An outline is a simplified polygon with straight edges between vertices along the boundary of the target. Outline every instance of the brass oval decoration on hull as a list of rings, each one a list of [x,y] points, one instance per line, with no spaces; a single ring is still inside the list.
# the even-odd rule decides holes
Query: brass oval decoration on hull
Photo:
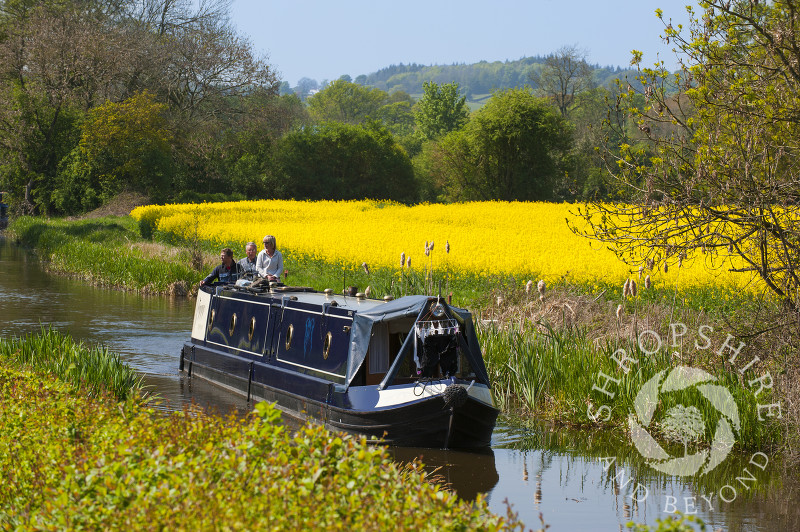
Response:
[[[210,315],[207,328],[209,333],[210,333],[213,327],[213,323],[216,315],[215,309],[212,309]]]
[[[324,341],[323,348],[323,357],[326,361],[327,360],[329,355],[332,339],[332,333],[329,331],[326,336]]]
[[[285,345],[285,349],[288,351],[290,349],[293,336],[294,327],[293,324],[290,324],[287,329]]]

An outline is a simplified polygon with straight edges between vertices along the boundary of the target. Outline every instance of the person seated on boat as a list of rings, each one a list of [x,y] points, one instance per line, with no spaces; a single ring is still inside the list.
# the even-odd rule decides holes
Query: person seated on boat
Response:
[[[258,273],[256,265],[257,263],[257,247],[255,242],[248,242],[245,247],[246,251],[246,256],[238,261],[239,271],[241,275],[250,274],[254,276]]]
[[[229,248],[223,248],[220,253],[221,264],[215,267],[213,271],[204,279],[200,282],[200,286],[213,283],[216,279],[219,284],[223,284],[234,283],[238,277],[239,267],[237,263],[233,259],[233,251]]]
[[[283,261],[281,252],[276,249],[276,238],[272,235],[267,235],[263,238],[264,250],[258,253],[256,267],[259,275],[270,281],[280,281],[280,277],[283,272]]]

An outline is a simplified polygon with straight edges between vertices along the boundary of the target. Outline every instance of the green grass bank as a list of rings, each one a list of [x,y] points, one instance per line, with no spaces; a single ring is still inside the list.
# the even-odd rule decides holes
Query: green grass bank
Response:
[[[21,217],[14,219],[7,231],[13,239],[22,245],[33,250],[49,271],[82,279],[91,284],[147,293],[184,295],[203,278],[202,273],[192,268],[190,258],[186,250],[158,245],[142,239],[136,222],[128,216],[117,216],[79,220],[47,219],[32,217]]]

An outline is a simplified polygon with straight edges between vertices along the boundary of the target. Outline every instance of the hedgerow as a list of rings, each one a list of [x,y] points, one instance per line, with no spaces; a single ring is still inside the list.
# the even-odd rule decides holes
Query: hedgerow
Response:
[[[0,529],[29,530],[73,529],[266,530],[300,529],[305,530],[490,530],[523,529],[514,516],[499,517],[490,513],[483,497],[467,503],[429,478],[419,464],[397,465],[382,446],[371,446],[362,438],[331,433],[313,424],[292,433],[280,423],[278,410],[266,403],[257,404],[254,413],[245,419],[209,415],[192,408],[166,415],[144,402],[130,399],[121,403],[111,396],[90,396],[81,390],[34,371],[0,366],[0,525]]]

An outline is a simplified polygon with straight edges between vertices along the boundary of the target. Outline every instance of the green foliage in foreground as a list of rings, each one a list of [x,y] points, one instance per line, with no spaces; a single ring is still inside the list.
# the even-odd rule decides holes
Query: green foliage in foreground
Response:
[[[674,516],[669,516],[663,519],[656,519],[657,526],[653,527],[641,524],[628,523],[626,526],[635,532],[687,532],[704,531],[707,529],[704,521],[696,516],[692,515],[685,516],[681,514]]]
[[[191,268],[188,252],[177,253],[173,256],[150,256],[132,244],[142,241],[137,224],[132,218],[125,216],[78,220],[74,221],[28,217],[16,218],[10,227],[17,240],[27,247],[34,248],[38,256],[48,263],[48,268],[54,271],[78,277],[94,284],[117,287],[151,293],[171,293],[178,282],[186,288],[201,281],[203,275]]]
[[[65,382],[73,385],[91,396],[98,396],[107,393],[119,400],[138,396],[141,389],[141,377],[131,368],[121,361],[119,354],[111,352],[106,347],[88,347],[66,335],[52,329],[44,329],[37,335],[29,334],[23,337],[0,338],[0,363],[12,363],[48,372]]]
[[[261,402],[247,420],[206,415],[199,411],[179,412],[166,416],[133,401],[117,406],[116,401],[92,398],[50,377],[0,366],[0,523],[2,529],[28,530],[101,529],[216,530],[220,529],[271,530],[486,530],[523,529],[513,517],[501,518],[490,514],[483,497],[470,504],[428,479],[418,464],[397,466],[382,447],[370,447],[364,439],[334,435],[317,426],[307,426],[292,434],[279,423],[279,412],[272,406]]]

